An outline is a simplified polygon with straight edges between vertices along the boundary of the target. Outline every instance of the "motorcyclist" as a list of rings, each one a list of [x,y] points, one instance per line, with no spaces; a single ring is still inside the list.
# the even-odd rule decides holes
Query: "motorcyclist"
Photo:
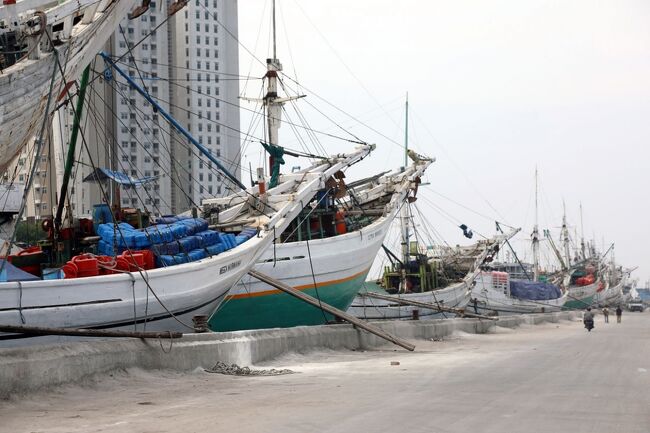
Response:
[[[590,331],[594,326],[594,314],[591,310],[591,307],[588,307],[583,316],[583,322],[586,328]]]

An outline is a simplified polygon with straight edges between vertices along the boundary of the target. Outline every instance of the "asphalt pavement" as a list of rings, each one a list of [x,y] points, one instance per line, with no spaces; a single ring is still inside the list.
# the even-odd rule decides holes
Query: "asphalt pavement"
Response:
[[[288,355],[255,368],[289,368],[296,374],[268,377],[233,377],[199,371],[189,374],[166,371],[147,372],[135,370],[118,372],[86,383],[0,401],[0,432],[276,432],[438,432],[469,433],[514,432],[629,433],[650,431],[650,313],[624,313],[621,325],[610,315],[610,324],[604,324],[602,316],[597,317],[595,330],[588,334],[580,322],[564,322],[511,329],[499,328],[487,335],[457,333],[440,341],[414,341],[418,348],[412,353],[386,346],[379,350],[350,352],[324,351]]]

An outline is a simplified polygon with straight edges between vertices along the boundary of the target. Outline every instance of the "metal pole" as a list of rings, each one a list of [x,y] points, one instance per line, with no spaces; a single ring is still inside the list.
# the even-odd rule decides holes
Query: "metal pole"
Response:
[[[69,182],[71,176],[76,150],[76,144],[79,132],[86,90],[88,84],[90,69],[90,64],[83,71],[81,80],[76,109],[74,111],[74,118],[69,146],[66,159],[65,166],[61,188],[57,205],[57,211],[54,221],[55,233],[59,231],[61,227],[63,210],[64,210]]]
[[[436,304],[425,302],[409,300],[404,298],[399,298],[372,292],[367,292],[365,293],[360,293],[361,296],[393,302],[397,304],[413,306],[444,312],[454,313],[466,317],[491,320],[498,320],[498,318],[472,313],[467,312],[464,310],[456,308],[448,307]]]
[[[143,338],[168,338],[175,339],[180,338],[184,335],[180,332],[164,331],[150,332],[91,329],[67,328],[37,327],[29,326],[0,325],[0,332],[14,333],[32,335],[56,335],[69,336],[92,337],[120,337]]]

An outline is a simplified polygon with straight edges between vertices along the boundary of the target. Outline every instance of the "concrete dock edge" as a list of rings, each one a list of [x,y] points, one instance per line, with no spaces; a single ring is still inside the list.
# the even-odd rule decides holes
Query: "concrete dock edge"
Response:
[[[187,371],[211,367],[218,361],[245,366],[272,359],[287,353],[305,353],[318,349],[348,350],[373,348],[387,344],[384,340],[347,324],[202,334],[190,334],[177,341],[124,339],[107,341],[88,341],[46,346],[0,349],[0,399],[6,399],[14,395],[65,384],[77,383],[93,376],[130,368],[138,368],[147,370],[164,369]],[[580,313],[572,312],[552,313],[501,317],[498,321],[471,319],[457,319],[377,322],[384,330],[401,338],[413,340],[424,339],[436,339],[451,335],[455,331],[480,334],[489,332],[496,326],[514,328],[524,324],[556,323],[562,320],[573,320],[580,317]]]

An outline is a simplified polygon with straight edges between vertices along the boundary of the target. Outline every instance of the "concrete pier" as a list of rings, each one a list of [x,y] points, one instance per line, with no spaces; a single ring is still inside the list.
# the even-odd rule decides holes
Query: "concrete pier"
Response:
[[[574,313],[506,318],[495,324],[470,320],[392,322],[383,324],[388,330],[410,339],[417,347],[413,353],[382,343],[345,325],[224,334],[219,337],[200,335],[174,345],[170,353],[163,353],[158,344],[147,346],[135,341],[86,343],[47,350],[40,359],[28,349],[15,349],[13,360],[1,351],[0,378],[5,393],[9,373],[20,374],[18,353],[23,353],[23,380],[40,370],[43,376],[56,375],[58,381],[70,383],[76,367],[80,383],[53,387],[54,381],[31,379],[31,389],[49,385],[51,389],[19,394],[14,384],[11,398],[0,403],[0,431],[79,432],[106,431],[126,432],[229,431],[247,432],[268,431],[298,432],[313,431],[349,432],[372,431],[480,432],[646,432],[650,430],[650,346],[647,342],[650,326],[650,314],[626,313],[621,324],[611,323],[606,326],[598,316],[595,330],[588,334],[577,320],[569,321]],[[264,368],[290,368],[298,374],[273,377],[236,377],[205,373],[199,367],[208,367],[220,360]],[[41,370],[49,364],[52,370]]]

